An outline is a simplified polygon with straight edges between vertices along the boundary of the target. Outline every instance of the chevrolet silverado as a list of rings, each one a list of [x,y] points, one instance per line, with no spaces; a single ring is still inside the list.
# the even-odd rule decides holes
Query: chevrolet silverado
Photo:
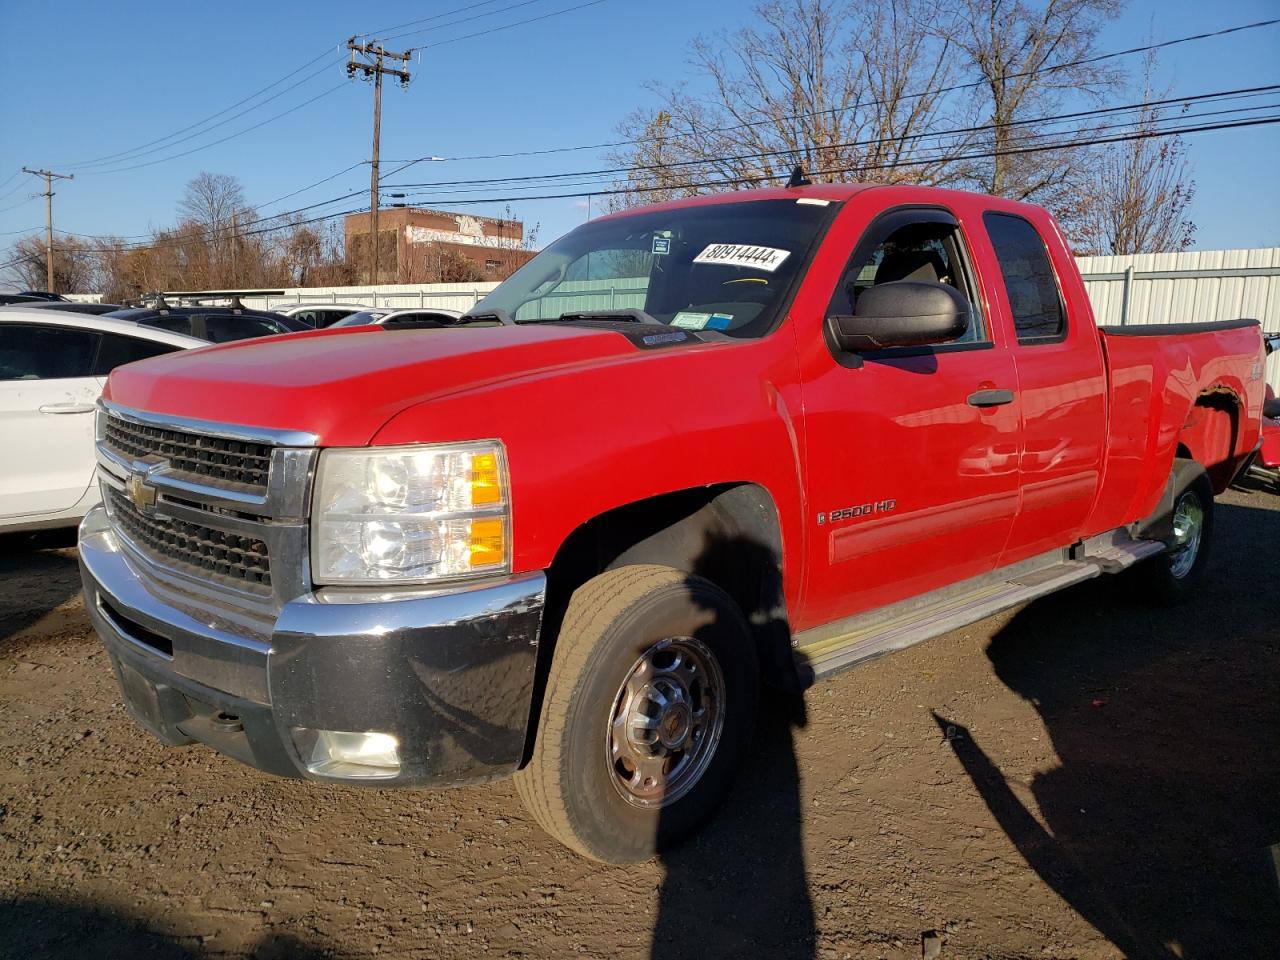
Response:
[[[613,863],[640,860],[688,835],[713,812],[750,745],[761,681],[791,689],[1092,577],[1124,571],[1156,600],[1186,600],[1202,575],[1212,536],[1213,501],[1257,451],[1264,396],[1262,334],[1254,321],[1099,329],[1066,241],[1045,210],[996,198],[917,187],[832,185],[739,192],[642,207],[591,221],[549,246],[448,330],[324,330],[161,357],[113,372],[99,408],[96,446],[104,505],[85,517],[79,543],[86,603],[135,719],[167,744],[202,743],[273,775],[383,787],[445,786],[511,776],[534,819],[575,851]]]

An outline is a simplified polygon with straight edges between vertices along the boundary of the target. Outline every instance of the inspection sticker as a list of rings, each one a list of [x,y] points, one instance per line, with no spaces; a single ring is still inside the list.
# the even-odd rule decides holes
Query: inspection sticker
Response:
[[[767,247],[742,244],[710,244],[694,258],[694,263],[726,265],[757,269],[769,272],[775,271],[789,256],[790,251]]]
[[[670,254],[671,238],[655,236],[652,239],[651,250],[652,254],[657,255]]]
[[[675,315],[671,322],[670,326],[688,330],[700,330],[707,327],[712,318],[712,314],[686,311],[681,311]]]

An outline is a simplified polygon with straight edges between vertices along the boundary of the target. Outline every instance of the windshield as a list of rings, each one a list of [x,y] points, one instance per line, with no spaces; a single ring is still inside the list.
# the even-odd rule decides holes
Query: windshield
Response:
[[[599,320],[601,311],[642,311],[658,322],[687,330],[712,330],[738,337],[757,337],[769,332],[791,282],[806,265],[810,247],[838,205],[831,201],[791,198],[715,204],[640,213],[585,224],[552,244],[476,305],[470,313],[503,312],[519,322],[591,312]]]
[[[385,311],[360,311],[349,315],[331,325],[337,327],[345,327],[367,325],[376,323],[381,317],[385,315]]]

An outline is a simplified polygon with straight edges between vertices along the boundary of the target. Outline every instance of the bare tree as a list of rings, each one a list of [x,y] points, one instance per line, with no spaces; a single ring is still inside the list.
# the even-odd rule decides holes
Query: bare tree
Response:
[[[216,286],[234,286],[243,282],[243,275],[251,271],[245,260],[246,252],[242,232],[256,220],[255,214],[248,206],[242,184],[233,176],[204,171],[188,182],[178,205],[180,220],[198,226],[204,233],[211,248],[206,282]]]
[[[1187,158],[1187,144],[1180,136],[1154,137],[1163,112],[1157,107],[1143,106],[1135,131],[1148,136],[1111,146],[1100,157],[1088,208],[1079,228],[1080,249],[1091,253],[1117,255],[1184,250],[1192,243],[1196,227],[1187,215],[1196,190]],[[1149,55],[1144,69],[1143,104],[1166,97],[1167,92],[1153,91],[1154,57]]]
[[[834,182],[867,179],[896,182],[945,182],[951,177],[948,159],[934,151],[918,151],[919,136],[937,128],[949,112],[944,100],[932,93],[947,83],[956,60],[938,6],[925,0],[858,0],[768,0],[753,9],[755,24],[732,33],[700,38],[691,47],[692,66],[700,82],[696,92],[687,85],[649,85],[661,105],[629,114],[618,129],[631,143],[611,155],[616,162],[635,168],[622,181],[633,193],[618,202],[622,205],[699,192],[701,181],[727,181],[734,186],[758,186],[785,175],[799,163],[817,179]]]
[[[1078,150],[1059,150],[1018,154],[1019,149],[1044,143],[1041,126],[1026,121],[1053,113],[1067,94],[1098,94],[1115,86],[1120,75],[1097,62],[1090,62],[1101,27],[1120,9],[1121,0],[1045,0],[1041,5],[1019,0],[957,0],[943,28],[962,56],[965,65],[982,79],[973,96],[976,114],[990,127],[978,140],[993,156],[969,163],[964,174],[969,183],[995,195],[1043,203],[1070,221],[1082,179],[1092,160],[1088,153]]]
[[[97,281],[97,264],[91,245],[73,236],[64,236],[54,245],[53,256],[55,290],[75,292],[88,292],[93,290]],[[32,234],[21,238],[12,245],[5,259],[12,261],[7,271],[20,287],[43,290],[47,283],[47,256],[44,235]]]

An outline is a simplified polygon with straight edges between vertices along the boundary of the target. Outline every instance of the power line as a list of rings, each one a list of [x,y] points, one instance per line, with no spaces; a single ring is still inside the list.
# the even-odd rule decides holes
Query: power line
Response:
[[[387,35],[393,31],[412,26],[441,19],[456,13],[465,12],[484,6],[488,6],[501,0],[480,0],[480,2],[459,7],[430,16],[366,32],[358,35],[370,37]]]
[[[132,148],[92,159],[64,164],[69,167],[80,167],[120,158],[137,153],[145,149],[165,142],[180,134],[190,131],[254,99],[289,79],[332,53],[330,48],[279,79],[250,95],[196,122],[164,136]]]
[[[994,158],[1000,156],[1029,154],[1164,137],[1258,126],[1280,123],[1280,113],[1272,116],[1162,129],[1147,129],[1105,137],[1090,137],[1063,142],[1015,147],[997,151],[977,151],[948,158],[956,161]],[[642,186],[537,195],[494,196],[446,201],[453,206],[541,200],[569,199],[639,193],[649,193],[672,189],[669,185]],[[711,179],[675,185],[674,189],[691,190],[715,187],[735,187],[781,180],[790,175],[784,172],[777,174],[754,174],[750,176]],[[922,161],[907,159],[882,164],[847,166],[813,171],[810,176],[821,177],[878,169],[882,170],[917,165]],[[368,211],[366,207],[313,217],[307,220],[242,232],[243,236],[259,235]],[[113,252],[118,250],[149,249],[183,245],[193,241],[175,237],[162,237],[151,243],[95,248],[82,248],[84,252]]]
[[[456,20],[430,27],[399,33],[394,33],[384,37],[387,42],[434,31],[494,16],[536,3],[545,2],[547,0],[519,0],[521,1],[498,9],[476,14]],[[455,12],[464,12],[474,8],[464,8]],[[434,19],[441,19],[447,15],[443,14]],[[381,32],[374,35],[382,36]]]
[[[225,118],[216,123],[167,143],[163,149],[167,150],[205,135],[265,106],[331,69],[334,64],[341,62],[341,58],[334,58],[318,70],[306,75],[296,82],[265,99]],[[117,154],[115,160],[105,160],[76,165],[77,168],[107,165],[114,169],[105,170],[82,170],[83,174],[117,172],[117,165],[147,155],[149,151],[144,147]],[[219,140],[196,148],[203,149],[224,141]],[[195,151],[188,151],[173,156],[180,157]],[[132,167],[124,167],[120,170],[135,169]]]
[[[306,107],[325,97],[329,96],[346,86],[346,83],[341,83],[301,103],[247,127],[210,142],[179,153],[126,166],[102,170],[94,170],[84,171],[82,175],[88,176],[112,174],[145,168],[186,156],[235,139]]]
[[[1098,55],[1048,67],[1007,75],[1005,79],[1014,79],[1062,70],[1069,68],[1231,34],[1280,24],[1280,17],[1172,39]],[[445,158],[459,162],[518,158],[630,146],[643,142],[640,138],[615,141],[500,153],[458,156]],[[780,121],[802,119],[840,113],[841,107],[828,110],[798,113],[776,118],[770,118],[713,128],[698,132],[672,134],[676,138],[687,139],[691,137],[730,132]],[[976,88],[984,82],[980,80],[902,95],[902,99],[907,100]],[[408,161],[387,175],[389,177],[426,159],[425,157]],[[864,106],[883,105],[883,100],[866,101]]]
[[[414,49],[428,49],[485,36],[570,13],[606,2],[608,0],[589,0],[570,7],[533,17],[493,27],[480,31],[422,45]],[[522,6],[527,4],[522,3],[515,6]],[[465,22],[460,20],[456,23]]]
[[[473,205],[540,200],[567,199],[678,190],[739,186],[786,179],[790,173],[782,172],[777,174],[759,174],[669,185],[638,186],[554,194],[502,196],[444,201],[450,205]],[[1079,148],[1136,140],[1280,123],[1280,114],[1268,117],[1164,130],[1143,131],[1103,138],[1095,138],[1062,143],[961,154],[947,159],[960,161]],[[873,165],[859,165],[812,171],[809,176],[833,176],[847,173],[915,166],[925,161],[907,160]]]
[[[433,181],[414,183],[387,183],[387,189],[488,185],[576,178],[660,170],[773,157],[794,157],[795,150],[781,149],[740,155],[681,160],[662,164],[631,165],[574,172],[473,180]],[[1209,100],[1261,96],[1280,90],[1280,84],[1177,97],[1099,108],[1056,115],[1020,119],[1002,125],[1008,127],[1059,123],[1069,120],[1182,104],[1198,103]],[[979,133],[995,129],[994,123],[898,136],[849,141],[827,145],[821,149],[831,150],[880,145],[954,135]],[[1240,107],[1234,110],[1256,109]]]

